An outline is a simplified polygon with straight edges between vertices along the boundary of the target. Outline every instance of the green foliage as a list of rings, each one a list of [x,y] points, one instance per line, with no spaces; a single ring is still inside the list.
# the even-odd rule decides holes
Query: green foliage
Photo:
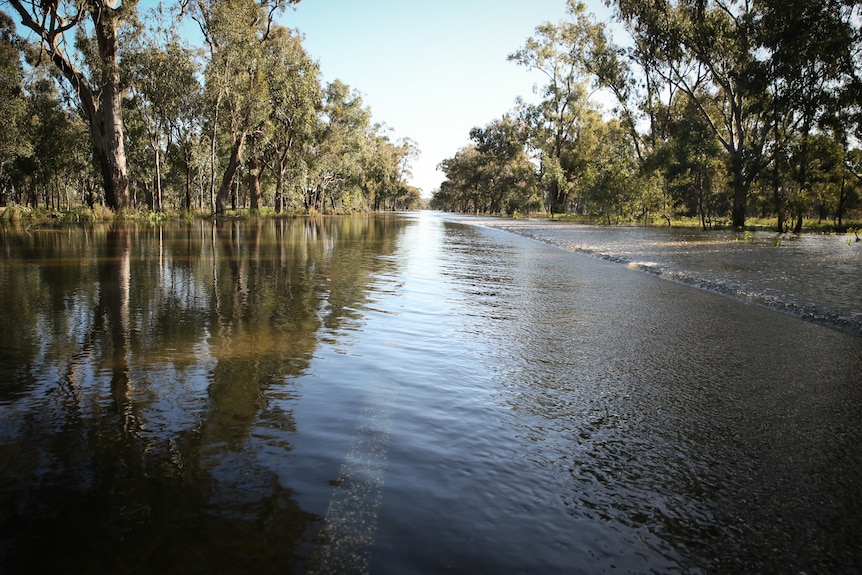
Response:
[[[542,162],[542,183],[547,193],[551,211],[582,211],[581,199],[575,195],[587,172],[588,157],[594,147],[592,127],[598,122],[598,113],[589,98],[592,64],[590,56],[603,33],[603,26],[594,22],[582,3],[570,0],[567,4],[567,18],[557,24],[545,23],[537,27],[534,36],[528,39],[523,47],[509,56],[510,60],[531,70],[538,70],[548,78],[548,83],[539,91],[543,98],[537,105],[523,105],[520,115],[530,128],[530,145],[537,150]]]
[[[536,103],[524,103],[470,133],[471,144],[440,163],[447,177],[431,204],[442,209],[518,214],[542,211],[602,222],[671,222],[695,217],[703,228],[731,224],[740,228],[752,214],[777,219],[778,229],[810,225],[840,227],[859,213],[862,168],[859,59],[861,6],[854,2],[765,1],[750,3],[683,0],[614,0],[610,3],[627,37],[615,44],[607,28],[575,0],[567,0],[563,20],[538,24],[532,37],[508,57],[512,62],[545,75]],[[0,12],[0,115],[5,133],[0,142],[0,202],[47,208],[63,221],[82,207],[145,208],[156,212],[221,213],[414,209],[422,204],[421,191],[409,186],[410,165],[420,152],[412,139],[394,140],[385,124],[375,123],[357,90],[337,80],[323,86],[318,65],[305,51],[301,34],[278,25],[274,19],[290,0],[194,0],[140,14],[135,0],[113,8],[101,2],[38,4],[8,0],[14,14],[41,38],[42,26],[66,35],[67,55],[48,45],[30,45],[16,35],[12,20]],[[201,31],[202,45],[189,47],[175,33],[181,17]],[[56,27],[81,21],[104,7],[98,26]],[[613,110],[597,105],[598,92],[616,100]],[[77,68],[55,65],[72,56]],[[106,133],[124,135],[110,144]]]
[[[88,143],[94,133],[78,119],[78,103],[103,106],[96,98],[109,93],[120,77],[122,86],[121,132],[129,184],[132,218],[142,218],[138,208],[167,213],[180,208],[186,213],[251,209],[260,213],[308,208],[330,211],[361,209],[404,209],[421,205],[420,192],[406,184],[418,148],[411,140],[390,141],[383,126],[371,124],[369,112],[356,91],[338,80],[323,88],[317,63],[304,51],[301,34],[278,25],[274,19],[292,0],[191,0],[168,9],[161,4],[141,15],[134,0],[106,12],[104,29],[73,28],[81,74],[65,78],[84,87],[73,95],[88,101],[65,101],[57,87],[64,81],[59,74],[47,72],[44,48],[27,44],[15,35],[12,21],[0,12],[0,108],[8,134],[0,145],[0,202],[47,206],[63,221],[83,216],[79,206],[114,205],[116,190],[98,186],[99,177],[92,167],[105,165],[101,139],[95,147]],[[200,31],[204,42],[200,47],[188,46],[178,35],[177,21],[183,17]],[[84,15],[100,2],[48,5],[53,12]],[[20,17],[36,6],[15,1],[11,3]],[[41,25],[53,26],[63,20],[51,17]],[[21,66],[20,54],[27,52],[29,67]],[[100,46],[100,33],[115,33]],[[30,20],[37,28],[41,17]]]
[[[524,127],[519,120],[507,116],[482,128],[474,128],[471,132],[472,145],[462,149],[455,157],[443,162],[441,166],[448,179],[432,199],[431,206],[436,209],[501,213],[528,213],[541,208],[541,200],[538,194],[538,178],[526,152]]]
[[[703,229],[712,228],[716,217],[727,212],[731,199],[727,192],[726,177],[726,157],[722,152],[721,143],[700,110],[700,105],[685,94],[681,94],[671,103],[666,112],[665,139],[657,142],[645,160],[644,167],[661,175],[668,193],[671,211],[699,218]],[[713,101],[708,105],[717,106],[719,102]],[[704,95],[703,103],[710,102]]]
[[[309,160],[312,156],[322,103],[323,91],[320,83],[318,66],[302,48],[300,37],[285,28],[275,27],[264,48],[267,59],[267,82],[271,109],[268,125],[271,129],[263,145],[258,152],[275,179],[274,204],[276,212],[282,212],[292,203],[287,183],[287,179],[299,182],[304,180],[308,172]]]
[[[5,3],[12,8],[20,21],[38,39],[35,46],[21,44],[22,51],[27,53],[32,67],[44,62],[51,66],[54,73],[63,78],[68,94],[74,101],[76,114],[82,114],[88,125],[86,144],[95,152],[106,204],[114,209],[125,210],[130,204],[128,172],[125,151],[123,115],[121,105],[124,87],[120,77],[120,39],[136,22],[137,0],[119,3],[96,0],[81,2],[25,2],[21,0],[9,0]],[[78,142],[79,147],[86,142]]]
[[[28,131],[29,121],[27,113],[27,103],[23,83],[23,71],[17,46],[21,41],[15,33],[14,24],[8,16],[0,11],[0,118],[3,118],[2,133],[0,140],[0,175],[2,175],[2,166],[18,157],[30,157],[33,152],[32,140]]]
[[[815,227],[839,227],[859,209],[862,178],[862,153],[856,146],[862,133],[858,101],[862,77],[858,56],[862,33],[857,24],[862,14],[859,3],[790,1],[749,3],[684,0],[614,0],[609,3],[626,32],[625,48],[614,44],[604,25],[596,22],[580,2],[569,0],[564,21],[540,24],[531,38],[508,59],[545,75],[546,83],[538,89],[539,103],[520,103],[514,112],[522,127],[522,138],[539,186],[538,202],[555,217],[576,216],[584,221],[676,224],[680,218],[696,218],[702,228],[743,227],[752,214],[777,217],[779,230],[786,230],[792,217],[795,231]],[[491,153],[476,142],[440,164],[448,177],[432,200],[432,207],[465,211],[500,211],[493,198],[498,189],[487,176]],[[610,113],[597,107],[592,96],[600,91],[612,95],[617,105]]]

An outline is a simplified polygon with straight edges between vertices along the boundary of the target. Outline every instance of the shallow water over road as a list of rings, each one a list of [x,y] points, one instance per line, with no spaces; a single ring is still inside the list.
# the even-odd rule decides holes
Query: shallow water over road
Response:
[[[4,232],[0,291],[0,570],[6,572],[225,573],[611,573],[852,572],[862,570],[862,386],[862,338],[504,232],[423,213],[404,216],[206,223],[183,227]]]
[[[463,221],[486,224],[558,246],[627,265],[632,268],[682,283],[757,304],[862,336],[862,246],[858,234],[778,234],[771,232],[704,231],[692,228],[616,227],[570,224],[545,219],[521,220],[462,218]]]

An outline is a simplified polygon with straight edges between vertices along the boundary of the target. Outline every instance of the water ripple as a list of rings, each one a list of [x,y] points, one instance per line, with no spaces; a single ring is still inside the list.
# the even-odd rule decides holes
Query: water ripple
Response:
[[[734,232],[706,232],[657,228],[608,228],[540,221],[518,222],[485,219],[474,222],[503,229],[547,244],[582,253],[676,282],[755,304],[857,335],[862,335],[862,290],[857,282],[862,263],[862,246],[845,242],[841,236],[777,236],[764,232],[757,232],[742,239]]]

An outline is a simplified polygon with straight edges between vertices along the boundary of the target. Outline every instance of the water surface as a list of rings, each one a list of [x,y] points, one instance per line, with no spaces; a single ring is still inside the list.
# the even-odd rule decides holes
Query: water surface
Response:
[[[58,231],[3,231],[0,290],[0,561],[4,572],[223,573],[598,573],[852,572],[862,570],[862,492],[861,337],[501,231],[425,213],[403,216],[204,223],[178,227],[97,227]]]
[[[461,220],[497,227],[547,243],[627,265],[632,268],[695,287],[757,304],[862,336],[862,245],[853,234],[778,234],[771,232],[706,231],[694,228],[670,228],[580,225],[543,219],[518,220],[463,218]]]

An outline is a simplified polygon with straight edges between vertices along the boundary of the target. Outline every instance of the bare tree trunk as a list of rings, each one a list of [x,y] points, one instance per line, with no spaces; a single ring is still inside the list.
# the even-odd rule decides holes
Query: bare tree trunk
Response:
[[[185,186],[184,209],[187,211],[191,211],[192,207],[192,179],[191,174],[192,170],[191,165],[191,154],[184,144],[183,149],[186,166],[185,175]]]
[[[125,19],[136,10],[137,0],[124,1],[121,5],[115,0],[94,0],[85,4],[50,2],[35,3],[22,0],[8,0],[18,14],[23,25],[33,31],[40,39],[42,48],[69,83],[78,97],[82,109],[88,120],[91,139],[97,155],[102,176],[106,203],[112,209],[123,210],[130,206],[128,173],[123,138],[123,125],[121,104],[122,94],[119,75],[118,40],[120,27]],[[66,40],[65,33],[74,29],[80,33],[94,35],[97,44],[100,73],[95,85],[65,52]],[[84,23],[85,14],[92,20],[92,31]]]
[[[160,150],[157,142],[154,142],[155,177],[154,201],[155,211],[162,212],[162,191],[161,182],[160,159]]]
[[[284,184],[286,169],[286,165],[287,153],[281,154],[272,170],[276,178],[276,185],[274,206],[277,213],[283,212],[285,208],[284,188]]]
[[[275,209],[277,213],[283,212],[285,207],[284,194],[284,170],[279,170],[276,175]]]
[[[226,212],[232,186],[237,172],[241,163],[242,153],[246,137],[246,132],[242,131],[236,138],[231,153],[230,159],[223,175],[222,181],[217,194],[215,205],[215,214],[222,214]]]
[[[249,197],[250,209],[253,211],[259,211],[261,207],[261,187],[260,183],[261,169],[261,162],[256,156],[249,161]]]
[[[210,162],[210,198],[211,210],[218,213],[216,196],[215,195],[215,175],[217,154],[216,153],[220,105],[222,97],[222,93],[220,90],[215,104],[214,115],[211,137]]]
[[[95,110],[94,118],[91,122],[91,131],[98,130],[102,147],[97,146],[104,183],[106,203],[112,210],[123,211],[131,206],[126,156],[124,146],[119,69],[112,73],[113,78],[102,88],[100,109]],[[113,32],[112,63],[117,63],[116,47],[117,49],[116,31]]]

